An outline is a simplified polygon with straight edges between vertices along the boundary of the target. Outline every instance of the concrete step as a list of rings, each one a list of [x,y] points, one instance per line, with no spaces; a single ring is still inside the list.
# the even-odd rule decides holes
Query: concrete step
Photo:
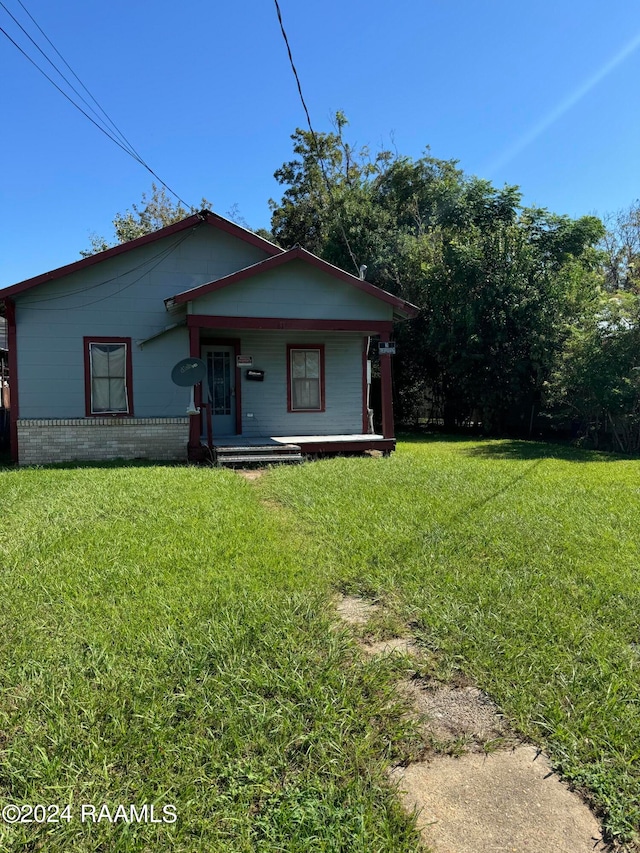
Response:
[[[216,455],[252,455],[250,454],[264,455],[274,453],[280,454],[287,453],[300,453],[300,446],[292,444],[279,444],[275,445],[241,445],[215,446]]]
[[[289,452],[287,453],[265,453],[267,454],[240,453],[233,455],[227,455],[217,456],[217,465],[223,467],[227,466],[232,467],[242,467],[257,464],[269,464],[300,463],[304,461],[301,453]]]

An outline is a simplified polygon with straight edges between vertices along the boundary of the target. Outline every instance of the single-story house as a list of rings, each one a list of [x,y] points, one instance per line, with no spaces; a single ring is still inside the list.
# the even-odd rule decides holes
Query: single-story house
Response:
[[[308,454],[375,449],[387,452],[395,447],[390,355],[381,355],[382,433],[373,433],[368,409],[369,351],[372,337],[389,343],[394,322],[415,316],[417,309],[409,303],[297,247],[286,251],[257,235],[207,210],[156,232],[0,290],[0,313],[7,321],[11,400],[10,423],[12,456],[17,463],[30,464],[116,458],[199,459],[208,445],[298,445]],[[172,382],[172,369],[184,358],[201,359],[206,365],[206,377],[195,387],[194,406],[190,404],[190,390]]]

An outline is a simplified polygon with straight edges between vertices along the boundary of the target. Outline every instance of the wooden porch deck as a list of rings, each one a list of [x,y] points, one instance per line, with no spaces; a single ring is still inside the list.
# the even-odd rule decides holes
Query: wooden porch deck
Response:
[[[345,434],[343,435],[306,435],[298,436],[292,435],[286,436],[274,435],[252,436],[235,435],[227,436],[215,436],[213,440],[213,448],[226,447],[264,447],[273,446],[276,450],[279,445],[297,445],[303,454],[325,454],[349,452],[364,452],[368,450],[379,450],[386,453],[395,449],[396,439],[385,439],[382,435],[374,434]]]
[[[202,436],[199,449],[190,452],[190,461],[197,462],[214,461],[215,464],[233,467],[256,464],[273,464],[283,462],[300,462],[307,458],[345,454],[354,455],[374,451],[388,455],[395,449],[396,439],[386,439],[380,434],[343,434],[341,435],[315,435],[291,436],[269,435],[249,436],[237,435],[215,436],[209,450],[207,439]]]

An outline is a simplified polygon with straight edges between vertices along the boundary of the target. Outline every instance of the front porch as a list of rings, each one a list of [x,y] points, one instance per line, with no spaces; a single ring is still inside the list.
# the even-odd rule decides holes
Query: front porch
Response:
[[[246,464],[265,464],[285,462],[299,462],[305,458],[347,454],[352,455],[363,454],[369,451],[376,451],[387,455],[395,449],[395,439],[386,439],[380,434],[350,434],[348,435],[323,435],[281,436],[269,435],[248,437],[239,435],[218,436],[213,439],[210,446],[206,440],[202,440],[198,459],[193,457],[192,461],[208,461],[212,459],[216,464],[235,466]]]
[[[379,417],[382,427],[378,433],[370,433],[373,414],[369,407],[370,389],[370,345],[374,335],[388,342],[391,331],[391,321],[326,321],[208,316],[191,314],[186,317],[190,335],[190,355],[207,363],[206,377],[194,388],[194,404],[200,415],[192,415],[190,421],[188,459],[194,462],[216,461],[221,456],[239,456],[243,447],[247,456],[263,455],[259,462],[266,463],[286,445],[295,447],[299,457],[363,453],[376,450],[387,455],[395,449],[392,400],[391,357],[384,353],[380,358],[381,403]],[[296,377],[294,360],[302,352],[304,362],[304,378]],[[264,448],[261,455],[254,448]]]

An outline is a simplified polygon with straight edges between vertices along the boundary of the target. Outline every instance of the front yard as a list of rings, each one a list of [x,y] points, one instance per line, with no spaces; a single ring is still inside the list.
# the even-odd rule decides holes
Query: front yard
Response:
[[[0,848],[9,850],[88,851],[416,851],[417,835],[386,784],[385,766],[414,754],[416,741],[393,689],[401,661],[362,660],[345,630],[337,628],[331,599],[337,589],[383,600],[387,619],[408,624],[430,656],[432,672],[443,679],[462,669],[498,702],[521,733],[546,748],[565,776],[590,794],[611,834],[626,839],[640,824],[640,462],[517,442],[431,441],[403,443],[390,459],[338,459],[270,471],[253,483],[224,470],[153,466],[3,471],[0,476],[4,523],[0,554],[0,795],[2,803],[60,805],[51,822],[0,824]],[[125,820],[116,808],[153,804],[158,822]]]

